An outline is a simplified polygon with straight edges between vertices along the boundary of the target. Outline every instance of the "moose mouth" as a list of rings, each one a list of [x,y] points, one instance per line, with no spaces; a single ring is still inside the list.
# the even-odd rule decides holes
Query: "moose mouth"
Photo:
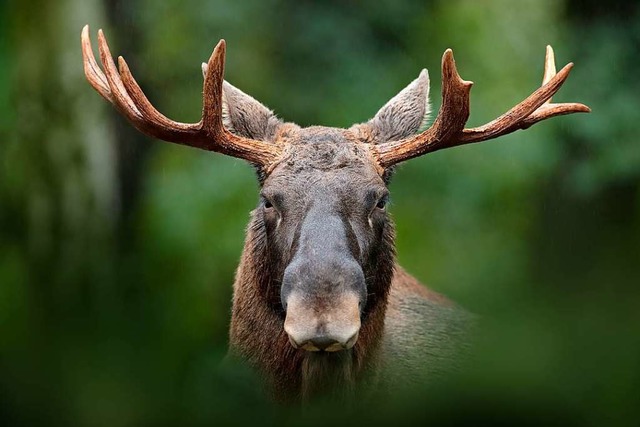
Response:
[[[359,333],[357,332],[345,343],[337,342],[331,338],[321,337],[301,343],[297,343],[289,334],[288,338],[290,343],[294,348],[312,352],[337,352],[351,349],[355,344],[358,338]]]

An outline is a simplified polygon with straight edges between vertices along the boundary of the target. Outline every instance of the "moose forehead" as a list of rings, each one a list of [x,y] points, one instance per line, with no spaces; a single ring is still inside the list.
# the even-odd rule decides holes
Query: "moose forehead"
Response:
[[[367,190],[385,188],[384,183],[378,171],[378,166],[368,147],[359,141],[355,134],[350,130],[317,126],[313,127],[292,129],[285,129],[276,137],[276,144],[285,144],[287,148],[282,158],[264,183],[265,189],[278,189],[297,192],[312,192],[316,188],[321,188],[335,192],[340,190],[351,191],[358,189]]]

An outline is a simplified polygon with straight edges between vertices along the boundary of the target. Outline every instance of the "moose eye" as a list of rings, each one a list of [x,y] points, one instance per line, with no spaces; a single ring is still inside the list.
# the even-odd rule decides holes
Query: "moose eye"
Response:
[[[377,202],[376,207],[377,209],[384,210],[386,207],[388,200],[387,196],[384,196]]]
[[[277,197],[278,196],[274,196],[266,197],[261,194],[260,197],[262,200],[262,207],[265,211],[269,212],[273,211],[277,211],[275,202],[274,201],[273,197]]]
[[[261,192],[260,199],[261,197],[261,204],[263,209],[266,213],[270,214],[274,212],[279,212],[279,208],[281,204],[281,199],[282,199],[281,195],[277,194],[270,194],[267,196]]]

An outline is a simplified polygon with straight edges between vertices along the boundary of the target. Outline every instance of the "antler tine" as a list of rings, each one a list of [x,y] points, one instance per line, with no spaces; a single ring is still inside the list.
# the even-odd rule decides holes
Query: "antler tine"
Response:
[[[221,40],[216,47],[209,62],[211,72],[205,81],[203,95],[203,119],[197,123],[182,123],[171,120],[154,108],[131,73],[126,61],[122,57],[118,58],[119,71],[116,67],[102,30],[98,32],[100,57],[104,72],[100,69],[94,56],[89,35],[89,27],[85,26],[82,31],[82,47],[85,74],[89,82],[100,95],[114,105],[137,129],[150,136],[167,141],[187,145],[244,159],[259,166],[268,167],[274,163],[281,151],[276,145],[237,136],[226,130],[222,123],[222,86],[224,67],[225,41]]]
[[[443,58],[443,104],[436,120],[431,128],[416,136],[402,140],[381,144],[377,150],[380,165],[385,168],[402,161],[441,149],[493,139],[520,129],[525,129],[538,122],[556,116],[581,112],[591,112],[590,108],[580,103],[567,103],[555,104],[551,102],[552,96],[557,92],[568,77],[573,66],[570,62],[556,74],[554,53],[552,47],[547,45],[543,80],[543,84],[527,98],[496,119],[484,125],[468,129],[463,129],[468,115],[468,96],[471,83],[467,82],[466,93],[460,85],[458,90],[453,92],[455,99],[449,99],[449,86],[453,84],[448,80],[445,71],[445,58]],[[442,123],[455,123],[456,132],[441,132]],[[454,117],[446,117],[449,113]]]
[[[223,129],[222,122],[222,90],[224,78],[224,74],[226,47],[226,43],[223,39],[216,46],[207,64],[207,71],[204,77],[203,99],[202,122],[203,128],[208,132],[214,134]]]
[[[560,72],[555,75],[545,84],[532,93],[530,96],[496,119],[482,126],[464,130],[459,141],[453,145],[460,145],[473,142],[478,142],[498,137],[512,132],[518,129],[523,120],[527,118],[557,92],[567,78],[574,64],[568,63]]]
[[[524,120],[521,129],[525,129],[538,122],[547,118],[563,115],[571,114],[575,112],[583,112],[587,113],[592,111],[589,107],[580,103],[552,103],[552,98],[550,97],[541,107]],[[546,49],[545,62],[545,68],[543,78],[543,85],[556,75],[555,60],[553,49],[549,44]]]
[[[429,152],[444,148],[448,142],[457,136],[463,129],[469,116],[469,96],[473,82],[463,80],[458,74],[452,50],[448,48],[443,55],[442,62],[442,103],[437,117],[432,126],[422,133],[408,139],[384,143],[374,147],[380,165],[384,168],[408,159],[420,156]]]
[[[104,72],[110,91],[113,105],[130,120],[134,122],[139,122],[143,124],[141,115],[136,106],[128,94],[120,78],[120,76],[113,60],[107,43],[102,30],[98,30],[98,43],[100,58],[103,65]]]
[[[204,125],[204,118],[207,114],[208,108],[215,108],[212,98],[216,98],[216,94],[211,92],[211,88],[207,87],[206,82],[203,92],[203,118],[198,124],[186,124],[174,121],[169,119],[157,110],[150,102],[133,76],[124,58],[120,56],[118,59],[120,71],[124,84],[127,90],[145,118],[161,125],[165,128],[169,128],[184,132],[188,135],[195,128],[198,132],[198,138],[203,145],[201,148],[216,151],[216,143],[213,137],[218,136],[213,132],[209,132],[210,139],[206,137],[207,126]],[[213,58],[219,55],[220,50],[219,47],[225,43],[221,40],[214,49]],[[224,62],[224,48],[222,52]]]
[[[216,46],[207,64],[207,72],[204,80],[203,95],[203,106],[202,119],[200,123],[202,129],[210,140],[218,141],[218,151],[231,156],[242,158],[258,165],[272,165],[280,154],[282,148],[276,145],[240,137],[230,132],[224,127],[222,119],[223,85],[226,47],[226,43],[223,38]]]
[[[201,135],[199,123],[189,124],[174,121],[168,118],[158,111],[150,102],[131,73],[128,65],[122,56],[118,56],[118,62],[120,77],[128,95],[135,105],[145,123],[153,124],[153,134],[139,128],[138,129],[156,138],[209,150],[214,150],[214,145],[212,141],[206,141]]]
[[[568,64],[556,74],[554,51],[551,46],[547,46],[545,60],[543,83],[541,87],[532,93],[529,97],[495,120],[477,128],[465,129],[457,145],[483,141],[511,133],[520,129],[525,129],[540,121],[551,117],[579,112],[591,112],[590,108],[585,105],[577,103],[569,103],[555,104],[551,102],[552,97],[560,88],[568,77],[574,63]]]
[[[93,88],[104,98],[110,102],[114,103],[110,89],[105,76],[100,69],[95,59],[91,45],[89,33],[89,26],[86,24],[82,31],[81,38],[84,71],[87,79]]]
[[[197,140],[197,125],[185,124],[171,121],[159,113],[154,117],[148,114],[148,108],[140,108],[139,96],[133,96],[128,87],[123,80],[114,63],[106,39],[102,30],[98,30],[98,44],[100,57],[104,72],[100,68],[95,59],[91,45],[88,24],[82,30],[82,40],[85,74],[92,86],[106,99],[111,103],[140,131],[150,136],[165,140],[199,146],[192,143]],[[178,130],[185,130],[186,135],[180,135]],[[119,58],[121,70],[124,60]],[[159,116],[165,120],[157,120]],[[125,62],[124,68],[128,69]],[[148,107],[151,104],[147,101]]]
[[[545,61],[543,78],[542,85],[547,84],[556,74],[556,70],[555,57],[553,49],[550,45],[547,45],[545,55]],[[551,97],[545,102],[550,103],[552,99]]]

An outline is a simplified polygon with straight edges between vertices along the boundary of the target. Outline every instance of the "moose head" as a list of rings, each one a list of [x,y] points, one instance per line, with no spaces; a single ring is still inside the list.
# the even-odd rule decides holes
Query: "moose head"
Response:
[[[87,26],[81,34],[85,73],[90,84],[140,131],[152,137],[245,159],[257,169],[261,189],[259,204],[252,217],[234,289],[231,347],[272,379],[276,390],[289,390],[293,395],[307,394],[314,384],[348,383],[379,358],[379,348],[392,336],[386,329],[401,325],[394,333],[407,335],[408,317],[401,312],[410,301],[428,301],[427,316],[436,316],[434,307],[450,303],[424,289],[394,263],[394,228],[386,209],[391,172],[396,164],[437,150],[496,138],[555,116],[590,110],[585,105],[574,103],[555,104],[550,101],[569,75],[572,63],[556,73],[552,48],[548,47],[542,86],[502,116],[480,127],[464,128],[469,116],[469,97],[472,83],[459,78],[451,49],[442,58],[442,105],[432,126],[417,134],[429,118],[429,78],[426,70],[378,111],[370,121],[344,129],[316,126],[305,128],[281,121],[263,105],[224,80],[225,42],[220,40],[207,64],[202,64],[204,79],[202,119],[196,124],[174,122],[157,111],[146,97],[121,56],[116,67],[103,34],[99,30],[99,48],[102,70],[93,55]]]

